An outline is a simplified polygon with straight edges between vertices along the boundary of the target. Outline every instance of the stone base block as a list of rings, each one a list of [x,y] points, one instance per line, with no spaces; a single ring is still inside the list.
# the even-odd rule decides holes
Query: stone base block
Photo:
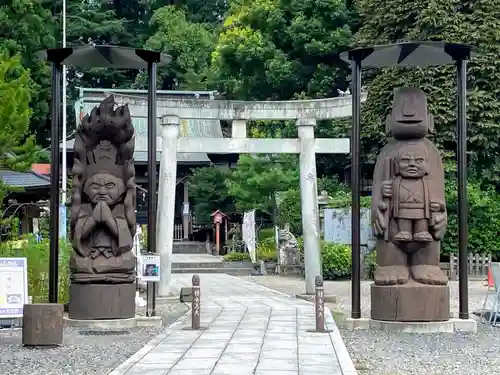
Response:
[[[89,320],[81,320],[66,318],[66,316],[64,320],[66,326],[97,331],[126,331],[137,326],[136,318],[120,319]]]
[[[408,284],[391,286],[375,285],[371,284],[371,317],[374,320],[387,321],[412,322],[428,322],[447,321],[450,317],[450,305],[449,286],[429,285],[421,284],[414,282],[409,282]]]
[[[342,322],[342,326],[348,329],[355,330],[376,329],[388,332],[398,332],[422,334],[435,333],[447,333],[462,332],[477,333],[477,321],[474,319],[459,319],[453,318],[447,321],[437,322],[409,322],[387,321],[380,321],[367,318],[356,319],[348,318]]]
[[[70,291],[69,318],[75,320],[131,319],[135,317],[135,301],[136,287],[135,283],[130,283],[126,284],[71,284]]]
[[[315,294],[296,294],[296,298],[305,300],[311,302],[315,303]],[[324,298],[324,302],[327,303],[335,303],[337,302],[336,297],[335,295],[326,295],[325,293]]]
[[[26,346],[57,346],[62,344],[63,338],[63,320],[64,306],[61,304],[25,304],[23,310],[22,344]]]

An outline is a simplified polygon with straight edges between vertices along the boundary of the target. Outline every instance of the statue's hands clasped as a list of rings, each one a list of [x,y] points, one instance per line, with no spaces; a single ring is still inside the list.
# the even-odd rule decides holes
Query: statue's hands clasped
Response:
[[[93,211],[93,217],[97,224],[98,223],[102,223],[107,221],[112,218],[112,214],[110,209],[108,205],[104,202],[100,201],[102,202],[98,202]]]

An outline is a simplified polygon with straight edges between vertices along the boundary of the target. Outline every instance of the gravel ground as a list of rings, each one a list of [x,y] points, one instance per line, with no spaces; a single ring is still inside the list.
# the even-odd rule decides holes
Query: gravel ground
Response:
[[[142,328],[136,327],[126,332],[118,334],[98,334],[75,328],[65,328],[63,345],[59,348],[49,349],[32,349],[24,348],[21,344],[21,329],[0,329],[0,374],[13,375],[105,375],[115,368],[140,349],[154,337],[164,329],[162,328]],[[162,315],[167,322],[175,320],[180,314],[177,302],[166,300],[157,300],[157,315]],[[144,308],[137,308],[137,315],[144,315]]]
[[[417,334],[391,333],[374,330],[351,330],[340,328],[343,338],[360,375],[481,375],[497,374],[500,368],[500,328],[478,323],[478,334],[463,333],[447,334],[443,333],[433,334]],[[303,280],[299,278],[271,276],[254,276],[245,278],[267,287],[289,294],[303,293],[305,288]],[[350,282],[325,282],[325,294],[337,295],[337,303],[330,306],[334,312],[337,320],[350,313]],[[469,284],[469,311],[473,312],[481,309],[487,289],[483,282],[472,280]],[[370,282],[362,282],[361,294],[362,314],[365,318],[370,316]],[[450,282],[451,306],[452,313],[458,314],[458,282]]]

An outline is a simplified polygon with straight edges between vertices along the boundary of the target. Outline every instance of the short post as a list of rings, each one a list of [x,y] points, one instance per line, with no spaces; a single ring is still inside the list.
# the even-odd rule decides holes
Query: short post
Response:
[[[330,332],[332,331],[325,328],[325,320],[324,297],[324,293],[323,280],[321,276],[316,276],[315,279],[315,319],[316,325],[315,330],[308,330],[311,332],[318,332],[323,333]]]
[[[192,311],[191,309],[192,315],[192,330],[200,330],[200,280],[199,276],[195,274],[192,278]]]
[[[321,276],[316,276],[315,281],[315,305],[316,327],[316,331],[322,331],[325,329],[324,308],[324,293],[323,280]]]

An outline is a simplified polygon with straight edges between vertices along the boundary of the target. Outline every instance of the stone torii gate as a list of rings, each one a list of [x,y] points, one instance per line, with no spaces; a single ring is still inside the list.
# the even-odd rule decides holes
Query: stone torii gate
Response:
[[[350,116],[352,112],[351,105],[351,96],[336,98],[313,100],[249,102],[239,101],[205,100],[185,100],[173,99],[158,103],[158,114],[164,114],[161,121],[160,134],[162,141],[162,148],[159,181],[157,251],[161,257],[159,296],[167,296],[170,291],[173,239],[177,162],[177,153],[256,153],[265,154],[288,153],[299,154],[301,202],[306,286],[306,294],[314,293],[314,280],[321,272],[319,233],[319,220],[317,198],[316,153],[350,153],[350,143],[348,138],[330,139],[315,139],[314,131],[317,121]],[[247,138],[246,122],[251,120],[295,120],[298,128],[298,139],[259,139]],[[223,138],[179,137],[179,127],[181,119],[207,119],[232,121],[232,138]]]

